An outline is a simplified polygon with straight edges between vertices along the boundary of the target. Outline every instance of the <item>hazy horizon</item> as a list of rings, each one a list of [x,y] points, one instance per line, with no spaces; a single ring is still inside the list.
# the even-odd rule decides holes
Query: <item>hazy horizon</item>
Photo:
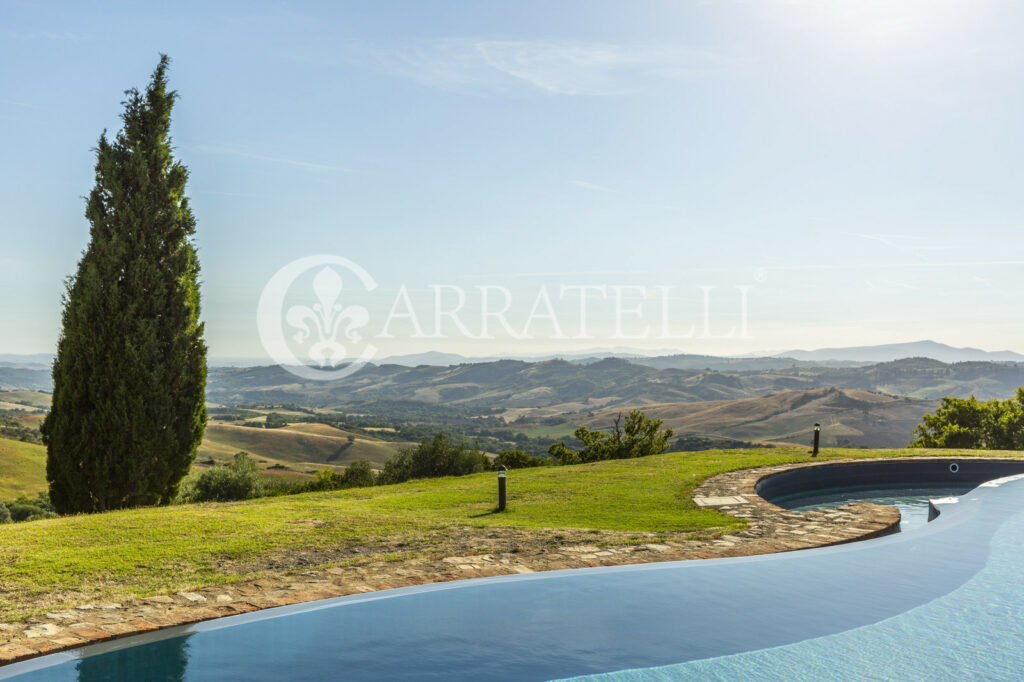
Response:
[[[728,359],[739,359],[777,357],[790,353],[819,352],[829,350],[851,350],[859,347],[827,348],[798,348],[778,350],[765,350],[737,355],[725,355],[712,353],[698,354],[671,348],[647,349],[631,347],[600,347],[596,347],[532,353],[502,353],[482,355],[467,355],[430,349],[419,352],[375,357],[371,362],[375,364],[387,364],[389,360],[436,355],[441,357],[450,356],[468,360],[487,361],[502,359],[513,359],[533,361],[559,357],[578,358],[607,355],[624,357],[629,356],[654,357],[677,355],[703,355]],[[227,356],[209,355],[209,363],[213,366],[263,366],[275,364],[267,356]],[[989,354],[1014,353],[1013,350],[970,347],[954,347],[932,340],[923,340],[872,345],[861,348],[869,349],[908,345],[936,344],[954,351],[978,351]],[[36,353],[24,354],[0,352],[0,362],[24,362],[28,364],[51,361],[53,353]],[[828,358],[835,361],[840,358]]]

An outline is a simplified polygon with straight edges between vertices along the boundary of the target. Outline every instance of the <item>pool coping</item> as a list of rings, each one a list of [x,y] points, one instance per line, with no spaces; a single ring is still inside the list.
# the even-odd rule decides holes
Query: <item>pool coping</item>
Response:
[[[792,469],[858,463],[893,461],[893,457],[794,463],[738,470],[710,477],[693,491],[693,501],[699,507],[713,509],[749,522],[744,529],[709,540],[651,542],[645,545],[601,547],[580,545],[557,547],[536,557],[506,554],[435,558],[343,568],[330,568],[266,577],[232,584],[203,587],[194,591],[136,599],[120,603],[93,603],[53,612],[11,624],[0,623],[0,666],[139,634],[273,608],[351,595],[425,584],[566,569],[758,555],[843,544],[886,535],[897,530],[901,516],[895,508],[860,502],[835,509],[798,513],[785,510],[760,497],[756,489],[759,480]],[[943,460],[949,457],[917,457],[913,460]],[[992,457],[983,459],[1020,461],[1012,457]]]

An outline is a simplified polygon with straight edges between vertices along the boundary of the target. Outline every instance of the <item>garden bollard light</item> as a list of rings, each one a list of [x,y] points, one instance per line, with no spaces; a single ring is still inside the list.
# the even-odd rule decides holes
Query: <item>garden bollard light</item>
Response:
[[[504,511],[506,507],[506,473],[507,469],[505,465],[499,465],[498,470],[498,511]]]
[[[817,457],[819,452],[820,434],[820,424],[815,422],[814,427],[813,448],[812,457]]]

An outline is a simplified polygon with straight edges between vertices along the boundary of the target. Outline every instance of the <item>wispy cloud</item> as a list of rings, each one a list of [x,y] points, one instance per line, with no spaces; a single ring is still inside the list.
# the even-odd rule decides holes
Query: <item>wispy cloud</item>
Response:
[[[621,194],[620,191],[606,186],[581,180],[569,180],[568,184],[591,191],[614,194]]]
[[[36,105],[24,102],[5,99],[0,98],[0,105],[6,105],[42,111],[44,108]]]
[[[882,262],[832,263],[780,265],[772,265],[763,267],[768,271],[814,271],[847,270],[885,269],[890,270],[900,268],[928,268],[985,267],[1017,267],[1024,266],[1024,260],[966,260],[962,261],[954,261],[900,262],[894,263]]]
[[[312,169],[354,174],[364,174],[368,172],[360,169],[335,165],[310,162],[302,160],[289,159],[252,153],[223,147],[208,145],[196,145],[192,147],[197,151],[226,156],[231,156]]]
[[[893,239],[899,239],[899,235],[885,235],[877,234],[855,233],[845,233],[847,235],[870,241],[875,241],[887,246],[895,246]]]
[[[669,81],[694,80],[738,70],[750,64],[752,60],[730,57],[708,49],[672,44],[659,45],[565,41],[451,39],[422,41],[400,45],[349,46],[369,57],[386,70],[403,75],[425,85],[451,90],[507,91],[522,88],[559,95],[594,96],[610,96],[655,89]]]
[[[38,31],[33,36],[51,41],[83,42],[93,40],[94,36],[88,33],[83,33],[68,31]]]
[[[886,278],[880,278],[876,279],[869,279],[865,280],[866,289],[873,293],[886,293],[896,289],[900,289],[912,291],[920,291],[923,287],[901,280],[892,279]]]
[[[71,31],[49,30],[21,31],[15,29],[3,31],[3,35],[17,40],[82,43],[95,40],[95,35],[91,33],[87,33]]]
[[[264,198],[266,195],[261,195],[248,193],[207,190],[200,190],[196,193],[200,194],[231,197],[250,198]]]
[[[562,271],[531,271],[510,273],[506,276],[519,278],[552,277],[585,276],[615,276],[636,275],[645,274],[644,270],[593,270],[589,271],[583,270],[576,271],[568,270]]]
[[[637,197],[631,197],[624,191],[611,187],[583,180],[575,179],[566,181],[569,185],[583,189],[588,191],[619,196],[632,201],[637,201]],[[676,212],[685,211],[682,207],[672,204],[643,201],[638,201],[639,205]]]

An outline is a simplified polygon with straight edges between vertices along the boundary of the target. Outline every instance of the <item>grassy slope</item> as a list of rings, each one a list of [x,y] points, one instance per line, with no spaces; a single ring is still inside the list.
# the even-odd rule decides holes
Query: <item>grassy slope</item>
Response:
[[[724,451],[666,455],[577,466],[514,471],[510,475],[510,510],[492,515],[496,484],[492,473],[464,477],[415,481],[400,485],[264,499],[250,502],[141,509],[0,526],[0,620],[32,614],[31,598],[54,593],[48,606],[85,599],[118,599],[166,592],[249,577],[244,573],[218,571],[218,562],[246,562],[274,552],[361,547],[371,550],[403,538],[420,540],[422,552],[430,553],[430,537],[447,537],[467,526],[510,526],[544,528],[581,528],[665,532],[726,531],[742,527],[743,521],[693,505],[690,495],[694,487],[710,475],[739,468],[808,460],[807,449]],[[874,450],[825,450],[821,458],[929,455],[939,451]],[[1000,454],[974,451],[960,455]]]
[[[45,473],[46,450],[44,446],[0,438],[0,501],[13,499],[22,494],[34,495],[47,488]]]
[[[219,460],[226,460],[242,449],[270,462],[305,467],[321,468],[325,465],[342,466],[362,457],[366,459],[379,468],[404,444],[381,441],[359,436],[351,446],[347,442],[347,433],[324,425],[293,425],[285,428],[263,429],[213,422],[208,424],[199,453],[200,459],[211,456]]]
[[[807,391],[790,391],[749,399],[654,405],[642,408],[647,416],[662,420],[678,434],[689,433],[726,436],[743,440],[765,440],[791,442],[810,442],[813,422],[822,423],[822,444],[830,446],[845,444],[861,447],[901,446],[913,440],[913,430],[921,421],[922,415],[935,409],[939,403],[931,401],[907,400],[854,389],[815,389]],[[606,411],[584,421],[589,427],[608,428],[617,412]]]
[[[38,408],[49,409],[51,402],[51,394],[37,391],[0,391],[0,401],[32,406]]]

